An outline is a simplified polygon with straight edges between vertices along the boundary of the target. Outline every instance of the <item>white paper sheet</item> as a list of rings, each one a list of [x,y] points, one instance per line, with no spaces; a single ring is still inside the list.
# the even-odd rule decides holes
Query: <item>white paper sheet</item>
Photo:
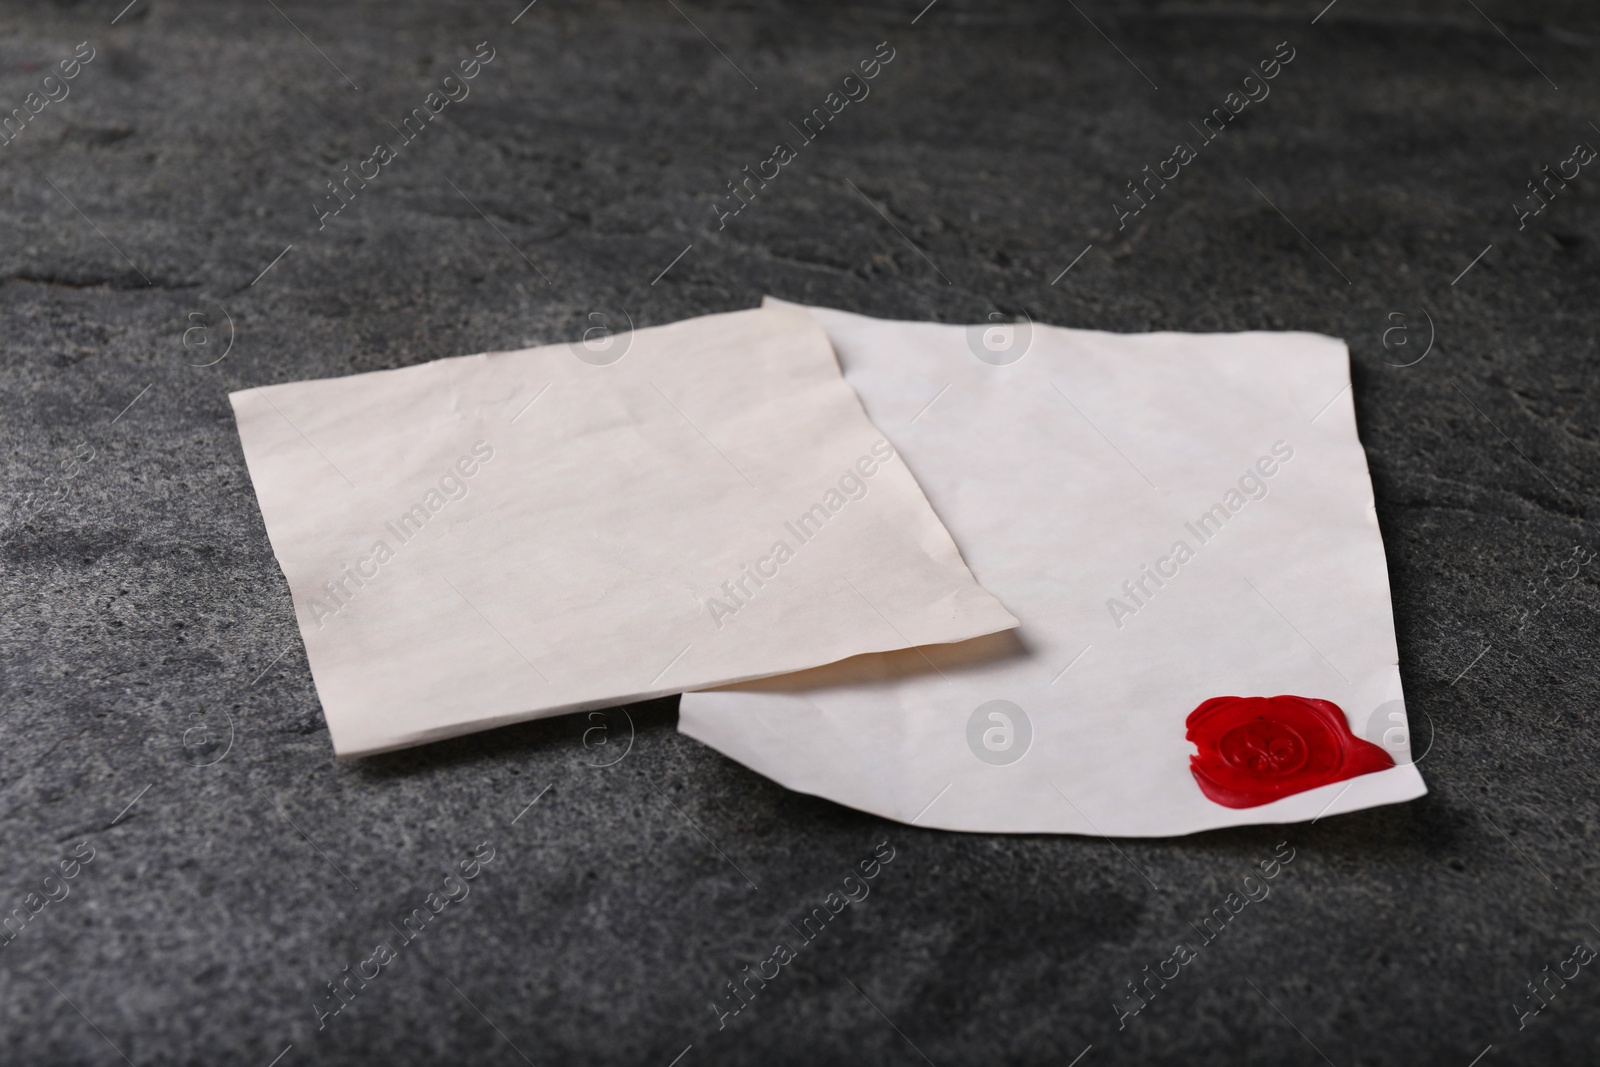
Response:
[[[289,583],[314,678],[338,756],[358,756],[512,722],[811,667],[858,654],[969,638],[1014,626],[1014,618],[975,582],[916,484],[844,383],[824,333],[802,311],[767,309],[717,315],[607,338],[589,347],[560,345],[448,359],[394,370],[231,393],[246,458],[273,548]]]
[[[848,380],[909,465],[981,582],[1023,620],[1020,629],[960,645],[864,657],[801,674],[683,697],[679,729],[790,788],[918,826],[970,831],[1166,836],[1230,825],[1295,821],[1415,798],[1426,789],[1410,758],[1384,556],[1364,454],[1357,438],[1344,343],[1305,333],[1119,335],[1025,324],[972,327],[883,321],[837,311],[810,309],[831,337]],[[1229,807],[1207,798],[1191,769],[1185,719],[1210,697],[1281,695],[1331,701],[1343,711],[1354,736],[1383,746],[1397,765],[1251,807]],[[1157,584],[1146,567],[1172,572]]]

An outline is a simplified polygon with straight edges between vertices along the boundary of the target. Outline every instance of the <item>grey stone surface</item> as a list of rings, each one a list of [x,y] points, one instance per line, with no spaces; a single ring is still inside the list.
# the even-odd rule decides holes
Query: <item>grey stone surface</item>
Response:
[[[83,40],[96,55],[0,155],[0,907],[20,908],[81,842],[94,856],[0,953],[0,1061],[10,1064],[418,1063],[1031,1064],[1096,1064],[1461,1064],[1600,1063],[1600,972],[1588,965],[1519,1029],[1524,982],[1600,937],[1596,892],[1595,567],[1561,574],[1574,546],[1596,549],[1596,185],[1588,168],[1522,231],[1511,205],[1580,139],[1596,143],[1596,12],[1580,3],[1339,0],[1265,3],[979,3],[904,4],[538,1],[513,24],[521,3],[17,2],[0,9],[0,112],[9,113]],[[1432,792],[1419,802],[1308,824],[1147,841],[951,835],[906,828],[785,791],[675,733],[670,699],[607,720],[549,720],[350,765],[334,762],[282,579],[265,538],[225,396],[232,389],[578,336],[593,311],[649,324],[755,304],[763,293],[897,317],[977,322],[992,311],[1109,330],[1301,328],[1347,337],[1391,571],[1404,678]],[[1112,202],[1285,39],[1298,51],[1261,100],[1120,232]],[[749,207],[720,230],[711,204],[883,40],[896,59]],[[313,203],[484,40],[496,51],[471,88],[320,231]],[[1120,1030],[1115,1003],[1284,839],[1297,851],[1272,888]],[[886,839],[896,852],[872,886],[722,1029],[712,1003]],[[483,841],[494,860],[323,1029],[313,1006]]]

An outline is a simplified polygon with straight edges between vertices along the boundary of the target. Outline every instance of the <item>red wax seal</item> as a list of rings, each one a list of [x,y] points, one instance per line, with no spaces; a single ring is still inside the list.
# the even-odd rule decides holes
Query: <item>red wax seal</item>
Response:
[[[1343,710],[1330,701],[1287,695],[1272,697],[1217,697],[1205,701],[1188,715],[1186,738],[1197,746],[1198,754],[1191,756],[1191,771],[1204,794],[1218,804],[1233,808],[1255,807],[1289,795],[1395,766],[1392,757],[1383,748],[1352,735]]]

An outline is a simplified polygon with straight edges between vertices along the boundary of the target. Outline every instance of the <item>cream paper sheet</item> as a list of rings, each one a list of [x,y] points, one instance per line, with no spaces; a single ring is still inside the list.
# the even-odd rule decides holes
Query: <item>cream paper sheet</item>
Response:
[[[799,310],[756,309],[645,329],[588,347],[559,345],[446,359],[396,370],[243,390],[230,396],[269,538],[287,581],[337,756],[360,756],[517,721],[808,668],[858,654],[966,639],[1014,626],[1015,619],[976,583],[909,472],[864,414],[819,326]]]
[[[968,831],[1167,836],[1231,825],[1305,820],[1418,797],[1426,788],[1411,761],[1383,550],[1364,453],[1358,440],[1343,342],[1305,333],[1119,335],[1035,325],[962,326],[887,321],[812,308],[833,342],[848,380],[911,468],[980,581],[1023,620],[1020,629],[969,643],[863,657],[802,674],[682,697],[679,729],[790,788],[918,826]],[[1208,697],[1282,695],[1330,700],[1344,711],[1354,735],[1386,747],[1397,766],[1248,808],[1227,808],[1205,797],[1190,771],[1185,717]],[[1176,572],[1157,585],[1145,568]]]

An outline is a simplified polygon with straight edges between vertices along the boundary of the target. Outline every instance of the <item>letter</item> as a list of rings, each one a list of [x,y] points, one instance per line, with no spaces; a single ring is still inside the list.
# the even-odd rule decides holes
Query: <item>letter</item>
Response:
[[[869,456],[862,456],[855,463],[854,468],[862,477],[869,478],[875,475],[877,468],[876,462]]]
[[[330,180],[325,180],[325,183],[332,194],[332,198],[339,205],[333,213],[337,214],[344,206],[348,206],[349,202],[354,199],[353,194],[347,198],[342,190]]]
[[[870,887],[863,881],[851,874],[846,876],[843,882],[843,891],[851,903],[858,903],[865,899],[870,893]],[[851,886],[853,880],[860,893],[859,897],[855,896]]]
[[[424,98],[423,104],[431,116],[436,116],[440,114],[448,104],[448,101],[436,91],[430,91]]]
[[[749,986],[749,981],[754,980],[760,983],[760,989],[764,990],[766,986],[766,980],[758,973],[749,973],[749,965],[747,964],[741,968],[746,974],[742,981],[745,991],[749,994],[751,999],[754,999],[755,991],[751,990]]]
[[[1259,102],[1270,96],[1270,87],[1251,73],[1243,79],[1242,86],[1246,94],[1252,102]],[[1251,90],[1250,84],[1254,80],[1262,95],[1258,96]]]
[[[798,529],[791,523],[785,522],[785,528],[791,533],[795,535],[801,544],[806,543],[810,538],[805,535],[802,531]]]
[[[1205,935],[1208,943],[1221,934],[1225,929],[1232,916],[1227,912],[1225,908],[1219,907],[1201,921],[1201,928],[1197,928]],[[1214,933],[1211,928],[1214,921],[1217,927]]]
[[[461,102],[470,95],[470,86],[452,76],[447,76],[442,79],[441,86],[449,100],[453,102]],[[455,95],[455,91],[451,89],[452,83],[460,92],[460,96]]]
[[[1540,983],[1549,995],[1549,999],[1553,999],[1558,991],[1565,988],[1567,984],[1560,976],[1551,973],[1548,964],[1540,971],[1544,976]],[[1557,984],[1553,990],[1550,984],[1553,980]]]
[[[752,201],[754,199],[756,190],[751,187],[752,182],[758,183],[758,188],[764,189],[767,183],[757,174],[751,174],[749,164],[740,169],[747,175],[741,183],[740,183],[745,190],[750,192]]]
[[[716,204],[709,205],[718,218],[719,224],[719,230],[725,229],[726,225],[726,219],[738,214],[742,208],[731,211],[724,211]]]
[[[1514,1000],[1512,1006],[1514,1014],[1518,1015],[1519,1030],[1525,1028],[1528,1019],[1537,1015],[1542,1008],[1534,1009],[1523,1011],[1520,1010]]]
[[[777,963],[770,957],[760,961],[757,965],[757,972],[762,978],[770,980],[776,977],[780,972],[781,964]],[[774,970],[769,975],[764,969],[765,964],[773,964]],[[781,951],[783,946],[775,946],[774,955]]]
[[[775,949],[775,956],[778,956],[776,962],[780,967],[786,965],[797,957],[797,954],[784,943],[780,943]]]
[[[1124,1028],[1126,1018],[1139,1013],[1146,1006],[1146,1002],[1139,995],[1133,984],[1130,980],[1127,984],[1132,1000],[1137,1002],[1138,1006],[1134,1008],[1122,1008],[1113,1001],[1113,1008],[1118,1013],[1119,1025],[1119,1031]]]
[[[894,859],[897,850],[886,840],[874,848],[874,855],[882,864],[886,865]],[[888,856],[883,855],[883,849],[888,849]]]
[[[430,512],[436,513],[443,509],[446,502],[443,496],[437,490],[431,489],[423,497],[423,502]]]
[[[1285,462],[1292,458],[1294,454],[1293,448],[1281,440],[1274,443],[1271,449],[1272,454],[1281,461]]]
[[[859,102],[867,98],[870,93],[870,86],[851,75],[846,75],[842,81],[842,88],[851,102]],[[855,86],[855,91],[851,87],[853,82]],[[860,95],[855,95],[858,90]]]
[[[1155,581],[1157,588],[1163,587],[1165,583],[1161,579],[1151,572],[1151,568],[1147,565],[1141,565],[1141,569],[1144,573],[1145,577],[1139,580],[1141,590],[1145,589],[1144,581]]]
[[[797,520],[800,531],[807,535],[807,539],[816,535],[831,516],[830,510],[820,504],[815,504]],[[807,526],[808,520],[816,526],[814,530]]]
[[[1244,497],[1238,490],[1229,488],[1224,495],[1223,502],[1229,512],[1236,513],[1242,509],[1246,502]]]
[[[880,43],[874,51],[874,55],[885,65],[892,61],[895,57],[897,53],[886,41]],[[889,54],[885,57],[883,50],[888,47]]]
[[[1157,171],[1161,177],[1171,181],[1175,179],[1181,174],[1181,166],[1170,158],[1160,161],[1157,165]],[[1162,169],[1165,164],[1172,164],[1174,168],[1173,172],[1168,174]]]
[[[369,958],[359,961],[356,966],[357,975],[364,981],[370,981],[378,977],[381,972],[381,966],[374,962],[373,958]],[[374,970],[369,974],[363,969],[365,964],[373,964]]]
[[[847,904],[844,898],[837,892],[831,892],[824,898],[824,904],[833,914],[837,914],[843,911]]]
[[[1188,562],[1194,556],[1194,552],[1186,542],[1180,541],[1173,545],[1172,552],[1176,561],[1180,566]]]
[[[1261,456],[1255,463],[1255,468],[1263,477],[1268,478],[1273,476],[1277,473],[1278,465],[1276,461],[1267,456]]]
[[[1148,999],[1153,1000],[1158,991],[1165,988],[1165,982],[1157,975],[1150,972],[1150,968],[1147,964],[1142,969],[1145,976],[1140,982],[1144,993],[1148,995]],[[1156,988],[1152,989],[1150,984],[1153,980],[1156,984]]]
[[[357,162],[357,172],[360,178],[370,181],[377,177],[382,170],[374,158],[369,158]],[[367,173],[364,168],[369,165],[372,167],[371,173]],[[377,149],[374,149],[375,156]]]
[[[397,154],[391,147],[386,144],[380,144],[374,147],[374,157],[380,166],[386,166],[396,158]]]
[[[464,879],[469,881],[476,877],[481,871],[483,865],[475,860],[462,860],[458,862],[458,867],[461,871]]]
[[[393,557],[393,553],[385,541],[380,539],[372,547],[372,556],[380,566],[390,561]]]
[[[310,602],[313,619],[317,624],[318,630],[323,627],[325,618],[336,615],[338,611],[328,608],[320,599],[312,598]]]
[[[355,192],[349,188],[349,183],[353,180],[358,183],[358,188],[365,189],[365,183],[358,174],[353,174],[349,173],[349,164],[344,164],[341,169],[345,172],[346,176],[341,183],[345,190],[351,193],[351,199],[354,199]]]
[[[342,572],[343,576],[338,580],[342,585],[345,583],[354,583],[356,589],[364,587],[365,583],[354,575],[350,573],[350,569],[347,565]]]
[[[1275,878],[1281,871],[1281,865],[1278,861],[1269,859],[1261,861],[1258,865],[1264,878],[1269,879]]]
[[[402,119],[400,131],[406,138],[407,142],[415,140],[425,129],[430,117],[429,113],[421,108],[415,108],[410,114]],[[416,126],[415,133],[411,132],[414,119]]]
[[[29,92],[25,97],[23,101],[24,106],[31,112],[36,115],[41,112],[47,106],[48,102],[43,96],[36,92]],[[37,106],[35,106],[35,101],[37,101]]]
[[[1274,51],[1274,55],[1285,64],[1291,63],[1298,53],[1290,46],[1289,41],[1284,41],[1279,44]],[[1283,50],[1288,48],[1289,54],[1285,56]]]
[[[1274,855],[1278,857],[1284,865],[1289,864],[1294,859],[1296,853],[1294,849],[1288,845],[1287,841],[1279,843],[1274,849]],[[1282,850],[1287,847],[1289,855],[1283,855]]]
[[[858,67],[866,79],[870,80],[876,77],[881,71],[881,65],[875,60],[870,59],[859,61]]]
[[[1147,202],[1144,197],[1140,196],[1138,189],[1131,179],[1127,183],[1129,189],[1134,198],[1138,200],[1140,204],[1140,211],[1145,206],[1147,206]],[[1152,192],[1150,199],[1152,200],[1155,198]]]
[[[781,566],[793,558],[794,553],[789,547],[786,542],[780,541],[773,546],[772,550],[776,563]]]
[[[748,566],[741,575],[736,580],[739,590],[743,592],[746,600],[753,599],[753,592],[749,587],[748,583],[753,581],[759,589],[763,583],[748,571]]]
[[[1557,970],[1563,979],[1573,979],[1580,973],[1580,967],[1572,956],[1560,961],[1557,965]],[[1573,965],[1572,971],[1568,973],[1565,968],[1568,963]]]
[[[474,55],[485,64],[491,63],[497,54],[487,41],[483,41],[475,48]],[[486,47],[490,50],[486,56],[483,51]]]
[[[65,899],[70,894],[70,887],[53,875],[47,875],[43,878],[42,883],[46,896],[53,902],[58,902]],[[51,882],[54,882],[56,888],[52,889]],[[56,896],[56,889],[60,892],[60,896]]]
[[[754,563],[754,570],[760,577],[770,579],[774,578],[778,573],[779,569],[776,563],[773,563],[771,556],[762,556]],[[772,568],[770,571],[763,569],[763,564],[772,563]]]
[[[1557,163],[1556,169],[1562,179],[1569,181],[1576,178],[1581,168],[1574,158],[1568,158]],[[1564,165],[1568,163],[1573,164],[1573,171],[1570,175],[1565,172]]]
[[[403,919],[402,923],[409,937],[413,939],[424,932],[427,923],[432,917],[431,913],[423,908],[414,908],[411,914]],[[412,925],[414,921],[417,925],[414,930]]]
[[[1246,907],[1248,902],[1236,893],[1230,892],[1224,900],[1224,905],[1234,914],[1238,914]]]
[[[722,586],[722,590],[734,604],[740,607],[751,598],[747,595],[742,598],[739,595],[739,590],[735,588],[731,581],[725,581]]]
[[[1231,91],[1224,97],[1224,106],[1234,115],[1241,113],[1248,104],[1247,100],[1235,91]],[[1234,105],[1236,100],[1237,106]]]
[[[15,938],[25,926],[32,917],[22,906],[14,909],[4,920],[3,925],[9,935],[8,941]],[[15,930],[11,929],[14,920],[17,924]]]
[[[723,619],[736,614],[742,605],[731,607],[713,597],[707,599],[707,606],[717,629],[722,629]]]
[[[1136,608],[1144,606],[1144,601],[1142,601],[1135,591],[1131,581],[1125,580],[1122,584],[1122,592],[1132,601]]]
[[[465,483],[453,473],[447,473],[439,479],[439,488],[452,500],[458,500],[468,495],[468,488]]]
[[[858,866],[861,871],[864,878],[869,880],[874,878],[882,871],[880,866],[875,860],[867,859],[859,862]]]
[[[848,471],[839,479],[838,486],[850,500],[856,500],[866,495],[867,485],[852,471]]]
[[[1153,200],[1155,190],[1150,189],[1150,181],[1155,180],[1163,190],[1166,187],[1164,182],[1155,174],[1149,174],[1141,183],[1145,190],[1149,195],[1149,199]],[[1146,164],[1142,169],[1148,172],[1150,167]]]
[[[379,957],[377,961],[380,967],[385,966],[397,959],[398,955],[385,943],[379,944],[375,950],[374,955]]]
[[[1113,622],[1118,630],[1123,627],[1122,617],[1136,614],[1138,609],[1129,607],[1117,598],[1108,598],[1107,605]]]
[[[486,463],[494,457],[494,449],[484,441],[479,441],[474,443],[471,450],[473,455],[479,458],[479,460]]]
[[[465,478],[470,478],[476,474],[478,470],[478,464],[468,456],[462,456],[456,462],[454,466],[456,470]]]
[[[80,870],[80,865],[75,861],[64,859],[57,863],[63,877],[69,880],[76,877]]]
[[[1119,224],[1118,228],[1119,232],[1126,228],[1126,220],[1130,217],[1136,216],[1142,208],[1131,211],[1122,210],[1120,205],[1114,203],[1113,208],[1117,213],[1117,217]]]
[[[1157,973],[1163,978],[1169,980],[1176,978],[1181,971],[1181,965],[1177,963],[1170,957],[1157,963]],[[1165,964],[1172,964],[1174,969],[1170,974],[1165,971],[1163,965]]]
[[[378,573],[378,567],[375,565],[370,573],[363,569],[363,565],[373,562],[371,558],[361,558],[355,566],[356,573],[361,578],[370,580],[376,577]]]
[[[470,81],[476,77],[481,71],[481,65],[474,59],[469,58],[464,60],[458,61],[457,68],[463,78]]]
[[[32,915],[37,915],[47,906],[47,902],[38,893],[30,892],[25,895],[23,899],[23,904]]]
[[[1213,140],[1222,133],[1226,126],[1228,119],[1225,112],[1220,109],[1214,109],[1211,115],[1202,119],[1202,126],[1207,137],[1208,141]],[[1221,120],[1216,131],[1212,133],[1211,124],[1213,117],[1219,114],[1224,114],[1225,117]]]
[[[1585,143],[1579,143],[1574,150],[1574,157],[1577,161],[1580,167],[1585,166],[1596,158],[1596,153],[1592,146]]]
[[[1185,966],[1198,957],[1197,953],[1185,943],[1179,943],[1175,948],[1175,955],[1179,956],[1177,961],[1180,966]],[[1186,952],[1187,958],[1182,957]]]
[[[815,140],[826,127],[828,114],[823,108],[814,108],[811,113],[802,119],[802,126],[804,130],[803,136],[807,136],[808,141]],[[812,126],[814,119],[818,127],[813,133]]]
[[[800,930],[808,941],[814,940],[822,931],[826,923],[831,917],[824,908],[816,908],[806,917],[802,919]],[[817,925],[816,933],[809,932],[814,921]]]
[[[737,1015],[743,1008],[734,1008],[731,1012],[720,1010],[714,1002],[710,1004],[711,1009],[718,1019],[719,1025],[719,1030],[724,1029],[726,1025],[725,1020],[731,1015]]]
[[[52,76],[46,76],[42,82],[42,87],[47,98],[52,102],[59,102],[67,97],[70,92],[70,87]],[[59,97],[51,88],[52,81],[60,92]]]
[[[1171,556],[1163,556],[1156,561],[1155,566],[1155,572],[1165,578],[1171,578],[1176,576],[1179,569],[1177,563],[1174,562]],[[1162,564],[1172,563],[1172,568],[1170,571],[1165,569]]]
[[[1252,902],[1262,902],[1270,893],[1270,887],[1260,880],[1254,879],[1253,875],[1245,875],[1242,881],[1245,894]],[[1255,889],[1251,887],[1251,881],[1255,881]],[[1259,890],[1260,896],[1256,895]]]
[[[1203,540],[1209,540],[1216,535],[1230,517],[1229,511],[1221,504],[1216,504],[1194,521],[1199,531],[1206,531],[1206,524],[1209,519],[1212,525],[1208,535]]]
[[[1575,947],[1574,954],[1580,967],[1586,965],[1595,958],[1595,952],[1585,943],[1580,943]]]
[[[73,848],[73,855],[77,856],[85,865],[92,861],[95,857],[95,850],[86,840]],[[88,849],[88,855],[84,856],[82,852],[83,849]]]
[[[870,452],[882,462],[886,463],[895,456],[895,452],[892,446],[885,439],[880,439],[870,447]]]
[[[1270,81],[1276,78],[1281,72],[1281,65],[1274,59],[1266,59],[1259,62],[1257,66],[1261,73],[1262,77]]]
[[[1176,160],[1180,167],[1185,166],[1197,157],[1197,153],[1189,146],[1185,143],[1175,146],[1175,156],[1181,157]]]
[[[1159,589],[1161,582],[1152,574],[1148,573],[1147,565],[1141,568],[1147,572],[1134,580],[1135,586],[1139,591],[1143,593],[1146,600],[1153,599],[1153,592],[1149,587],[1149,582],[1156,581]]]
[[[366,988],[366,982],[357,974],[350,974],[346,973],[345,977],[338,983],[351,993],[352,999],[359,990]],[[350,981],[354,981],[358,983],[357,989],[350,989]],[[349,966],[345,965],[341,970],[345,972],[349,972]]]
[[[435,914],[442,913],[449,902],[435,892],[429,892],[424,899],[424,905]]]
[[[444,894],[449,901],[453,903],[463,900],[470,892],[470,887],[452,873],[444,877]],[[460,891],[460,896],[453,896],[451,889],[452,879]]]
[[[1239,479],[1239,488],[1252,500],[1259,500],[1268,495],[1268,488],[1265,482],[1257,476],[1253,469],[1247,469],[1246,473]]]
[[[335,1009],[332,1011],[326,1011],[313,1004],[313,1010],[318,1019],[319,1025],[318,1030],[326,1029],[326,1019],[337,1015],[340,1009]]]
[[[70,80],[76,77],[81,71],[81,67],[77,60],[73,59],[66,59],[58,62],[57,66],[61,75],[65,79]]]
[[[1561,190],[1567,189],[1567,183],[1557,174],[1552,172],[1552,168],[1547,164],[1541,168],[1541,173],[1546,176],[1539,182],[1548,192],[1552,192],[1552,200],[1554,191],[1550,190],[1549,183],[1552,179],[1559,184]]]
[[[780,166],[771,158],[759,161],[756,165],[757,176],[764,181],[775,179],[780,173]],[[769,175],[762,167],[766,164],[771,164],[773,169]]]
[[[18,108],[13,110],[12,114],[3,120],[3,126],[8,139],[15,139],[25,129],[30,117],[28,113],[22,109]],[[13,119],[16,119],[16,130],[12,130]]]
[[[775,146],[774,157],[780,167],[786,165],[797,157],[796,151],[785,142]]]

